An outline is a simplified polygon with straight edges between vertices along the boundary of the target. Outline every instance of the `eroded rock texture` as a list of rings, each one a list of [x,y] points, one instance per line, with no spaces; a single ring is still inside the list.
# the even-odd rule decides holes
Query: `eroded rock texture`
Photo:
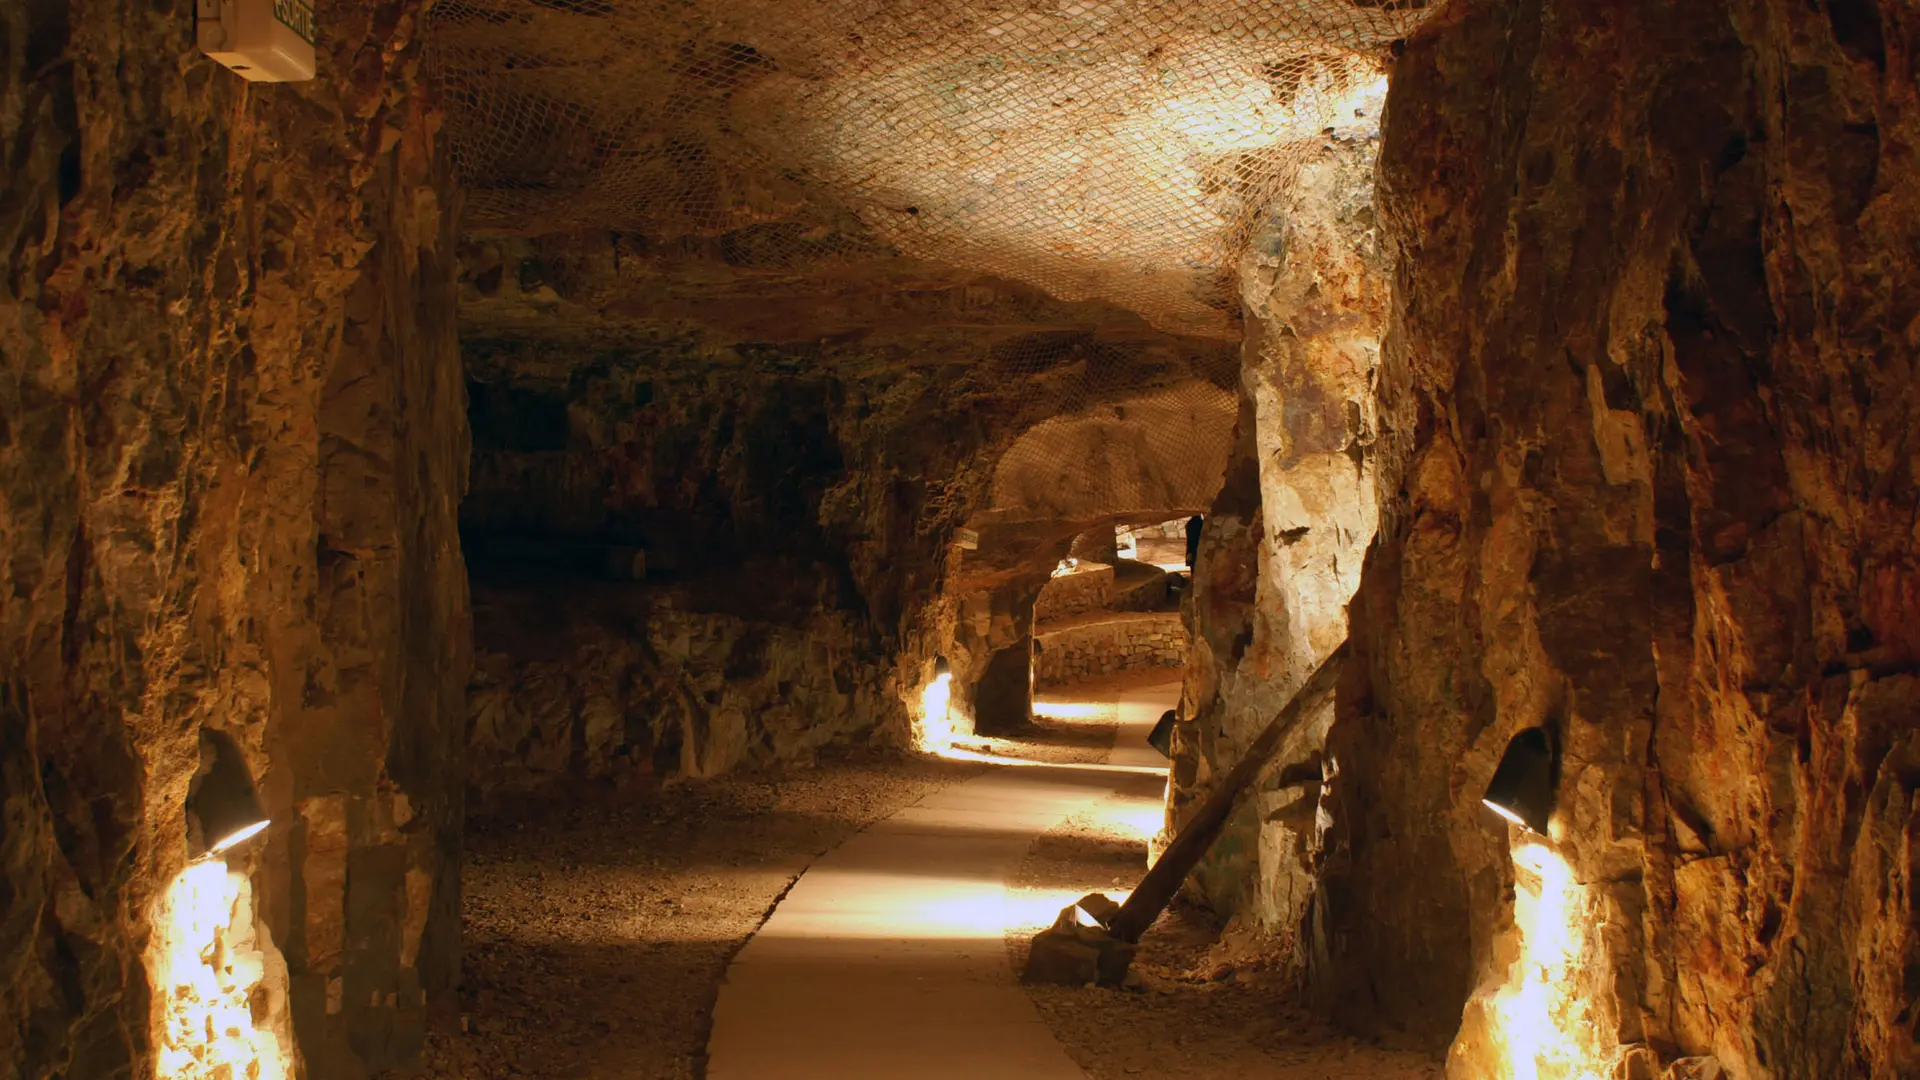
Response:
[[[275,825],[250,857],[260,917],[253,946],[284,960],[287,974],[261,998],[261,1023],[292,1023],[310,1077],[361,1078],[406,1063],[418,1045],[429,999],[452,988],[457,962],[459,755],[467,661],[466,591],[454,519],[467,461],[454,321],[453,224],[431,115],[415,85],[412,3],[331,4],[319,80],[301,86],[251,87],[190,49],[191,4],[155,4],[10,3],[0,10],[0,127],[8,132],[0,229],[8,269],[0,300],[0,790],[0,1075],[35,1079],[149,1076],[155,1050],[145,961],[155,903],[186,860],[185,798],[203,725],[231,732],[247,753]]]
[[[1110,426],[1131,400],[1175,387],[1217,388],[1231,373],[1232,351],[1217,343],[1167,336],[1110,307],[1061,304],[1024,288],[931,272],[911,286],[889,260],[810,267],[807,281],[767,280],[768,269],[690,244],[683,265],[658,252],[618,255],[619,239],[476,242],[468,253],[464,332],[475,448],[473,487],[460,515],[475,574],[479,661],[472,704],[476,787],[526,787],[570,777],[673,777],[802,759],[833,740],[906,741],[938,653],[953,665],[951,717],[969,731],[984,682],[986,727],[1016,727],[1027,719],[1025,664],[1034,597],[1076,532],[1124,517],[1125,507],[1081,505],[1078,517],[1056,522],[996,485],[996,469],[1012,446],[1062,412]],[[1098,469],[1077,491],[1166,487],[1165,475],[1205,467],[1190,453],[1095,461],[1039,453],[1027,463],[1047,495]],[[951,545],[967,521],[989,534],[972,552]],[[732,303],[715,303],[688,284],[701,276]]]
[[[1170,822],[1177,827],[1317,666],[1346,637],[1346,610],[1377,522],[1374,377],[1387,318],[1390,266],[1375,220],[1373,190],[1379,101],[1374,100],[1300,166],[1286,195],[1270,206],[1267,220],[1241,267],[1249,330],[1243,347],[1238,442],[1225,485],[1203,527],[1190,616],[1195,646],[1189,657],[1183,708],[1191,723],[1178,728]],[[1313,892],[1311,856],[1329,708],[1287,739],[1266,782],[1239,810],[1197,873],[1199,890],[1217,911],[1246,918],[1280,937],[1289,952]]]
[[[469,705],[472,720],[467,773],[478,797],[581,779],[627,782],[716,775],[740,767],[802,762],[829,743],[900,744],[908,733],[894,673],[863,618],[830,606],[783,610],[737,602],[719,607],[706,604],[698,591],[663,586],[548,584],[536,592],[484,583],[475,589],[476,636],[480,645]],[[770,582],[762,576],[750,583],[764,589]]]
[[[1382,392],[1386,512],[1351,615],[1359,657],[1327,744],[1339,768],[1322,807],[1328,822],[1311,922],[1317,984],[1350,1020],[1454,1048],[1453,1076],[1519,1076],[1512,982],[1556,943],[1538,896],[1555,895],[1579,940],[1579,963],[1541,998],[1549,1058],[1607,1064],[1624,1054],[1635,1077],[1680,1054],[1713,1055],[1737,1077],[1916,1076],[1915,790],[1920,781],[1920,571],[1916,566],[1915,354],[1920,344],[1920,128],[1914,62],[1920,15],[1903,2],[1455,4],[1410,42],[1393,86],[1380,173],[1382,211],[1401,258]],[[1536,723],[1555,726],[1565,742],[1555,846],[1571,875],[1557,885],[1549,860],[1515,874],[1507,830],[1477,802],[1510,735]]]

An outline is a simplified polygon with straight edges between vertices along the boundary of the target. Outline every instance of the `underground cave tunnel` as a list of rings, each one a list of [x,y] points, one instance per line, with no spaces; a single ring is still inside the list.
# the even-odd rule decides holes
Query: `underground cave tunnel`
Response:
[[[1517,1080],[1840,1080],[1920,1077],[1915,788],[1920,788],[1920,380],[1920,13],[1909,0],[332,0],[36,0],[1,5],[0,673],[0,1079],[213,1080],[1124,1077]]]

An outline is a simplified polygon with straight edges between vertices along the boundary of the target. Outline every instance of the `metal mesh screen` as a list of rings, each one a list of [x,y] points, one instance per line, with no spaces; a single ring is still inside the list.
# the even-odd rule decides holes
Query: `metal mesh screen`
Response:
[[[1379,56],[1425,14],[1426,0],[444,0],[432,8],[428,53],[451,97],[450,138],[474,228],[529,233],[600,227],[654,239],[723,235],[758,265],[796,265],[879,248],[1035,285],[1065,300],[1098,299],[1133,309],[1166,331],[1217,336],[1233,334],[1231,276],[1251,226],[1296,163],[1336,127],[1372,124],[1383,83]]]
[[[1234,394],[1207,382],[1191,381],[1089,409],[1044,420],[1023,434],[997,463],[990,492],[988,513],[999,520],[1033,519],[1086,520],[1104,517],[1125,518],[1158,513],[1199,513],[1208,509],[1220,487],[1230,454],[1237,400]]]

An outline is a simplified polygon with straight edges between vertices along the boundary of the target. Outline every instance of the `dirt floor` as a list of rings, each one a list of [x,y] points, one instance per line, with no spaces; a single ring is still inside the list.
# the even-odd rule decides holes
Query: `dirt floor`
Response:
[[[463,1014],[440,1025],[429,1041],[425,1078],[436,1080],[692,1080],[700,1076],[713,1005],[726,965],[810,861],[866,826],[946,785],[979,773],[979,764],[903,754],[829,754],[813,767],[626,792],[591,790],[495,810],[470,824],[465,878]],[[1179,909],[1154,928],[1135,963],[1136,984],[1124,990],[1032,988],[1034,1000],[1063,1044],[1095,1080],[1140,1076],[1277,1080],[1423,1080],[1441,1075],[1437,1064],[1342,1038],[1305,1018],[1273,972],[1247,959],[1258,951],[1219,942],[1220,932],[1202,912]],[[1145,859],[1141,802],[1100,804],[1040,838],[1021,867],[1015,907],[1044,922],[1062,892],[1123,891],[1138,880]],[[1036,727],[1023,739],[972,740],[978,756],[1072,763],[1104,760],[1116,733],[1114,709],[1097,701],[1115,686],[1040,697]],[[1131,794],[1153,800],[1165,781],[1142,775]],[[1010,937],[1014,976],[1034,925]]]
[[[804,771],[682,784],[650,792],[588,792],[557,803],[526,805],[469,826],[465,879],[463,1014],[430,1038],[426,1076],[440,1080],[689,1080],[699,1075],[718,985],[727,964],[807,864],[863,827],[956,780],[975,774],[981,766],[902,754],[829,756]]]
[[[1104,761],[1113,743],[1117,726],[1117,708],[1110,704],[1092,705],[1063,699],[1051,706],[1044,701],[1037,701],[1031,724],[1019,737],[961,736],[954,740],[955,749],[981,754],[985,757],[1013,758],[1059,764],[1084,764]],[[1043,710],[1050,707],[1070,714],[1062,716],[1047,715]]]
[[[725,966],[809,863],[858,831],[950,783],[979,773],[979,764],[900,753],[841,753],[805,769],[680,784],[653,791],[586,790],[495,808],[469,823],[465,868],[462,1014],[429,1037],[426,1078],[441,1080],[689,1080],[700,1076],[712,1011]],[[1022,739],[978,738],[966,744],[980,756],[1067,763],[1103,760],[1116,730],[1113,705],[1082,707],[1070,696],[1040,701],[1067,705],[1065,718],[1040,715]]]
[[[1124,1080],[1135,1077],[1246,1080],[1437,1080],[1444,1074],[1440,1059],[1383,1049],[1344,1035],[1315,1020],[1296,1000],[1285,977],[1269,960],[1270,946],[1245,934],[1226,933],[1207,911],[1179,903],[1144,936],[1126,988],[1028,986],[1027,990],[1056,1037],[1093,1080]],[[1023,967],[1028,940],[1051,916],[1045,896],[1100,891],[1121,899],[1145,871],[1146,845],[1136,822],[1129,822],[1122,799],[1113,799],[1075,816],[1037,840],[1013,880],[1022,889],[1013,906],[1036,923],[1008,935],[1008,946],[1014,972]],[[1156,794],[1162,781],[1144,776],[1134,796]]]

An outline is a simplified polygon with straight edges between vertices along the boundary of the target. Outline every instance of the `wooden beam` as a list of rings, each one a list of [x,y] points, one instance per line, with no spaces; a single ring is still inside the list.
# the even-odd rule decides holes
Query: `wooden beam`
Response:
[[[1114,939],[1135,944],[1165,909],[1182,884],[1213,844],[1243,794],[1247,791],[1289,733],[1330,701],[1347,648],[1345,641],[1319,665],[1278,714],[1256,738],[1241,759],[1162,854],[1116,914],[1107,930]]]

